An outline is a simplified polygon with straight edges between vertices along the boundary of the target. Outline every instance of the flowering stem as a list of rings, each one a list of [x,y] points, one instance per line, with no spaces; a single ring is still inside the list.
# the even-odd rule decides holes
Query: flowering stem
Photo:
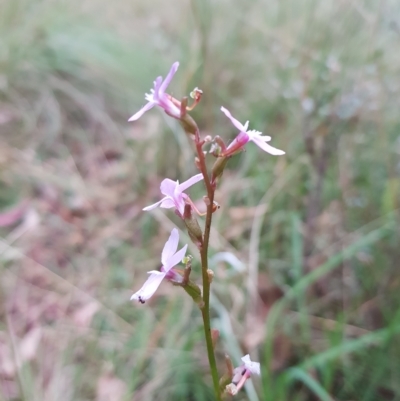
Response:
[[[203,292],[203,298],[204,304],[201,309],[208,356],[216,399],[221,401],[221,395],[219,385],[219,377],[216,362],[211,332],[210,317],[210,281],[208,273],[208,251],[211,225],[212,221],[213,206],[215,186],[211,182],[207,170],[204,153],[203,152],[202,147],[204,143],[200,139],[198,130],[195,135],[195,140],[199,163],[200,170],[203,175],[207,191],[208,200],[204,233],[204,237],[202,246],[200,250],[202,270]]]

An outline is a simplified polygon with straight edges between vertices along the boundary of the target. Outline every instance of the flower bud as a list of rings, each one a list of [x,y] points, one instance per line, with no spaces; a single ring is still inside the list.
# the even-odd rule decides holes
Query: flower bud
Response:
[[[219,178],[221,177],[226,166],[227,162],[229,158],[227,157],[219,157],[214,164],[214,165],[212,168],[212,174],[211,181],[214,182]]]
[[[204,303],[199,286],[190,281],[188,281],[188,282],[181,286],[185,291],[193,300],[199,307],[200,309],[204,307]]]
[[[216,343],[219,338],[220,334],[219,330],[215,329],[211,329],[211,334],[213,347],[215,350]]]
[[[210,284],[212,283],[214,276],[214,271],[210,269],[208,269],[207,272],[208,279]]]
[[[179,120],[181,125],[187,134],[194,135],[198,132],[198,128],[196,123],[192,117],[188,114],[187,113],[187,105],[188,101],[187,97],[184,97],[181,102],[180,105],[180,116]]]
[[[232,383],[228,385],[227,385],[225,389],[226,393],[233,396],[237,394],[238,393],[238,389],[236,385]]]
[[[197,169],[201,171],[201,166],[200,161],[198,157],[195,157],[194,161],[195,165],[197,168]]]
[[[196,135],[196,133],[198,130],[197,124],[196,123],[192,117],[188,114],[187,114],[182,118],[180,119],[180,123],[182,127],[185,131],[188,134],[192,135]]]
[[[210,201],[209,197],[205,195],[204,197],[203,195],[203,200],[206,206],[208,207],[210,205]]]
[[[184,213],[183,218],[185,224],[188,230],[188,233],[191,239],[195,245],[199,248],[202,246],[203,242],[203,234],[199,224],[198,223],[192,212],[192,207],[190,204],[186,204]]]
[[[228,384],[232,383],[232,379],[234,372],[234,368],[231,360],[229,356],[230,355],[225,354],[225,357],[226,371],[219,381],[219,384],[221,389],[225,389]]]

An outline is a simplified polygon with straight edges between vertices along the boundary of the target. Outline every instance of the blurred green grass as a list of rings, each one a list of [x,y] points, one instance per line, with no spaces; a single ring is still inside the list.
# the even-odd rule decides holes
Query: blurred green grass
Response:
[[[0,207],[4,210],[27,198],[31,203],[21,224],[1,229],[0,396],[6,400],[212,400],[198,310],[176,288],[164,285],[153,301],[141,308],[128,302],[133,289],[140,287],[147,271],[158,267],[160,251],[170,228],[181,223],[170,213],[143,214],[140,209],[158,197],[159,182],[165,177],[183,180],[195,172],[190,143],[175,123],[155,109],[133,125],[125,120],[144,104],[143,97],[158,74],[165,75],[172,61],[182,62],[170,90],[179,97],[199,85],[206,95],[193,113],[203,132],[231,139],[234,133],[219,109],[223,104],[240,120],[250,119],[251,126],[272,136],[272,145],[287,151],[286,157],[274,158],[249,145],[247,151],[231,160],[216,198],[222,207],[215,218],[212,246],[215,273],[213,325],[221,331],[218,360],[227,351],[237,363],[246,352],[262,362],[262,379],[254,379],[236,400],[394,400],[399,398],[399,317],[398,241],[399,176],[400,6],[397,1],[265,1],[181,1],[172,7],[163,2],[4,0],[0,5]],[[194,199],[203,196],[200,186],[193,191]]]

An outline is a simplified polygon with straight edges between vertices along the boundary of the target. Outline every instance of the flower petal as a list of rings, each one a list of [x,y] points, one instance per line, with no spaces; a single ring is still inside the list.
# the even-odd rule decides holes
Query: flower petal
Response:
[[[273,147],[268,144],[261,138],[256,136],[256,137],[251,138],[252,141],[263,150],[273,155],[281,155],[285,154],[285,152],[276,148]]]
[[[128,122],[134,121],[138,119],[147,111],[154,107],[155,103],[151,102],[149,102],[143,106],[139,111],[129,118]]]
[[[179,65],[179,62],[175,62],[171,67],[171,68],[168,74],[165,79],[162,83],[158,91],[160,96],[164,93],[171,81],[173,77],[178,69]]]
[[[154,84],[153,95],[156,100],[159,100],[159,93],[160,87],[162,83],[162,76],[158,76],[160,77],[157,77],[153,84]]]
[[[185,245],[182,249],[177,252],[167,260],[165,264],[163,262],[164,267],[167,272],[173,267],[180,263],[184,257],[186,253],[187,247],[189,245]]]
[[[241,124],[237,119],[235,119],[227,109],[223,107],[221,107],[221,111],[229,118],[234,126],[238,129],[243,132],[246,132],[248,124],[248,122],[246,123],[246,127]]]
[[[180,184],[179,183],[178,189],[179,187],[179,192],[181,192],[181,193],[191,186],[200,181],[204,178],[202,174],[198,174],[194,176]]]
[[[142,210],[147,211],[152,210],[159,206],[160,204],[166,200],[166,197],[162,199],[154,204],[148,206],[142,209]]]
[[[172,197],[174,197],[176,187],[180,184],[179,183],[170,179],[167,178],[163,180],[160,185],[160,189],[162,194]]]
[[[174,208],[176,206],[174,200],[169,197],[165,197],[162,202],[160,206],[161,208],[165,208],[169,209],[170,208]]]
[[[247,355],[241,358],[246,368],[247,369],[253,374],[261,375],[260,374],[260,363],[256,362],[252,362],[249,355],[247,353]]]
[[[150,275],[146,281],[140,289],[130,297],[131,300],[136,300],[143,303],[151,297],[155,292],[158,288],[162,281],[165,277],[166,273],[157,271],[151,271],[147,273]]]
[[[255,137],[262,138],[263,138],[264,142],[268,141],[272,138],[267,136],[262,136],[262,132],[255,130],[250,130],[246,132],[251,139]]]
[[[249,135],[245,132],[243,132],[241,131],[236,137],[228,146],[227,150],[229,150],[236,149],[236,150],[240,149],[247,144],[250,139]]]
[[[175,207],[177,210],[181,215],[182,216],[184,215],[185,205],[186,204],[185,199],[189,198],[188,197],[186,194],[182,193],[177,193],[174,198],[175,206]]]
[[[169,239],[167,241],[164,246],[161,257],[161,261],[164,267],[167,267],[168,263],[168,260],[173,256],[177,249],[179,241],[179,233],[178,231],[175,227],[171,232]]]
[[[271,137],[269,136],[259,135],[257,136],[265,142],[267,142],[271,140]],[[258,132],[257,130],[256,132]]]

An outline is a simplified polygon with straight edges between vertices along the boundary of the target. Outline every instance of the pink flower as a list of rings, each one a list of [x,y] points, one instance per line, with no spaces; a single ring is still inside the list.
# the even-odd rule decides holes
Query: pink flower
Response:
[[[282,155],[286,153],[281,150],[275,148],[265,143],[271,140],[271,137],[267,136],[262,136],[261,132],[253,130],[248,130],[249,120],[243,125],[231,115],[231,113],[225,108],[221,106],[221,111],[230,119],[232,123],[240,132],[237,136],[221,155],[222,156],[228,156],[232,155],[236,152],[244,147],[248,141],[252,141],[263,150],[273,155]]]
[[[246,374],[249,376],[252,374],[260,375],[260,363],[256,362],[252,362],[250,358],[249,354],[248,354],[241,358],[241,359],[243,363],[238,369],[242,369],[245,368],[246,372],[241,374],[243,375]]]
[[[238,367],[234,369],[234,375],[232,379],[232,383],[226,386],[226,391],[232,395],[236,395],[240,390],[243,386],[247,379],[251,377],[252,374],[260,375],[260,364],[257,362],[252,362],[248,354],[241,358],[243,364]]]
[[[148,102],[136,113],[131,117],[130,117],[128,121],[134,121],[140,118],[144,113],[152,108],[156,105],[160,107],[169,115],[175,118],[180,119],[181,112],[180,111],[180,102],[169,95],[165,93],[165,91],[170,83],[177,70],[179,66],[179,62],[175,62],[172,66],[169,72],[164,81],[163,80],[162,76],[157,77],[154,83],[154,89],[151,89],[151,94],[145,94],[145,98]]]
[[[203,174],[197,174],[179,185],[179,181],[174,181],[170,179],[164,179],[161,183],[160,187],[161,193],[166,196],[156,203],[146,207],[142,210],[149,211],[159,206],[163,208],[174,208],[178,211],[181,216],[183,216],[185,207],[186,201],[192,203],[188,195],[182,192],[191,186],[203,179]]]
[[[172,231],[170,236],[163,249],[161,257],[161,271],[157,271],[153,270],[148,272],[149,276],[147,280],[139,290],[131,296],[131,300],[136,300],[143,304],[147,300],[152,296],[158,288],[164,278],[178,282],[182,282],[182,277],[172,269],[179,263],[180,263],[184,257],[187,249],[187,245],[177,252],[179,240],[179,232],[175,227]]]

